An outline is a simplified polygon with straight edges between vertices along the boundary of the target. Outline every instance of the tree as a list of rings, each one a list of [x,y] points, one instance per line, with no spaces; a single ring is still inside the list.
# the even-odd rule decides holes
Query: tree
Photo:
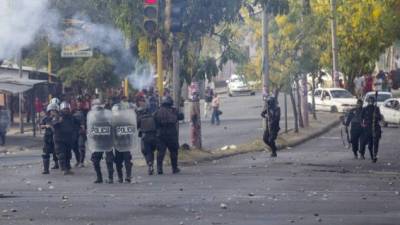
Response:
[[[339,53],[339,59],[341,72],[345,75],[345,79],[350,90],[354,89],[353,82],[354,78],[365,73],[371,73],[375,67],[375,63],[381,54],[398,39],[400,32],[400,24],[396,22],[400,19],[400,15],[398,12],[399,2],[395,0],[380,1],[378,0],[370,0],[368,1],[339,1],[337,5],[337,17],[338,25],[337,30]],[[316,14],[323,18],[328,18],[329,4],[320,2],[313,7]],[[323,64],[327,67],[331,65],[329,56],[321,57]],[[329,42],[329,38],[325,38],[325,44]],[[329,29],[327,25],[322,29]]]

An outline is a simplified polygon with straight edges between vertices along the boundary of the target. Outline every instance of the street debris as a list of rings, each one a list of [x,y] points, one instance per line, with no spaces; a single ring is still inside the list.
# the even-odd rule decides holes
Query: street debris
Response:
[[[220,208],[225,209],[227,209],[227,205],[225,203],[221,203],[220,206]]]

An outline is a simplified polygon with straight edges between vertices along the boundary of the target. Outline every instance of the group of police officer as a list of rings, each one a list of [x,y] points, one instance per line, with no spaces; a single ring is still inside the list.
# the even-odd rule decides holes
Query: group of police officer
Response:
[[[173,106],[173,99],[169,96],[162,97],[160,106],[154,107],[154,104],[149,104],[149,99],[153,97],[139,96],[135,105],[129,102],[123,97],[121,101],[111,106],[105,105],[98,99],[93,100],[91,110],[85,113],[79,106],[73,113],[68,102],[59,102],[57,98],[52,99],[46,110],[47,114],[41,123],[41,128],[45,129],[43,153],[43,174],[49,174],[50,160],[51,154],[55,163],[53,169],[61,168],[65,175],[72,175],[71,166],[72,151],[74,151],[77,162],[75,166],[84,167],[86,147],[92,152],[91,159],[96,175],[95,183],[103,183],[103,178],[101,168],[101,161],[104,154],[108,175],[108,183],[114,183],[114,163],[117,172],[118,182],[123,183],[123,170],[125,166],[125,182],[130,183],[132,178],[132,152],[140,147],[147,163],[149,176],[154,174],[154,155],[157,150],[157,174],[163,174],[163,163],[167,148],[170,153],[171,164],[173,173],[179,173],[178,158],[179,141],[177,124],[179,120],[183,120],[183,114],[178,112]]]
[[[357,100],[357,107],[351,110],[346,114],[344,122],[346,127],[351,127],[350,133],[352,148],[355,158],[365,159],[365,151],[367,144],[372,162],[376,163],[379,146],[379,142],[382,135],[382,130],[380,124],[382,117],[379,108],[376,104],[376,96],[372,96],[367,99],[368,105],[363,108],[363,100]],[[269,146],[272,152],[270,157],[277,157],[277,148],[275,142],[280,128],[279,124],[280,120],[280,109],[275,97],[270,96],[265,99],[266,103],[261,115],[265,120],[265,128],[263,138],[264,143]]]
[[[376,96],[371,96],[367,99],[368,105],[363,108],[363,101],[358,99],[357,103],[357,107],[349,111],[345,117],[344,124],[346,127],[350,127],[350,140],[355,159],[362,158],[360,159],[365,159],[365,151],[367,144],[370,153],[370,157],[372,162],[376,163],[379,146],[379,142],[382,135],[382,130],[380,124],[382,117],[380,110],[376,103]]]

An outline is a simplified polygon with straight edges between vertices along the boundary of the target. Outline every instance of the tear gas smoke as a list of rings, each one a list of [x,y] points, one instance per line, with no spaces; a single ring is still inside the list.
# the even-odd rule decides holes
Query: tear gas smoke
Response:
[[[80,21],[84,21],[84,28],[85,32],[78,32],[69,37],[66,44],[63,30],[60,26],[63,22],[57,11],[50,8],[49,0],[0,0],[0,60],[14,58],[23,48],[32,44],[37,37],[44,37],[48,38],[50,42],[56,45],[69,44],[86,44],[95,50],[99,51],[108,56],[112,59],[116,69],[114,73],[124,76],[129,74],[129,79],[132,85],[137,88],[142,88],[150,86],[153,82],[154,69],[148,64],[140,64],[126,47],[123,33],[119,30],[109,25],[92,23],[88,17],[76,16],[72,18]]]
[[[149,87],[154,85],[155,70],[153,66],[147,63],[141,63],[137,62],[135,66],[135,68],[134,72],[129,75],[128,79],[131,85],[135,88],[139,90],[141,90],[145,88],[149,88]]]
[[[48,0],[22,0],[16,1],[0,0],[0,29],[1,27],[0,36],[0,59],[8,59],[16,56],[22,48],[32,43],[36,35],[40,29],[47,27],[49,21],[57,20],[57,18],[53,11],[48,9]]]

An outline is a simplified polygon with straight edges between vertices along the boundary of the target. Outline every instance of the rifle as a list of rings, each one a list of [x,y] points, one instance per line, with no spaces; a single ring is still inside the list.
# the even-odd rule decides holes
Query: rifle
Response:
[[[373,141],[372,142],[373,151],[374,156],[373,156],[375,159],[376,146],[375,148],[376,139],[377,137],[375,123],[376,125],[376,113],[378,105],[377,106],[378,92],[377,90],[375,93],[375,100],[373,109],[372,122],[372,137]]]

